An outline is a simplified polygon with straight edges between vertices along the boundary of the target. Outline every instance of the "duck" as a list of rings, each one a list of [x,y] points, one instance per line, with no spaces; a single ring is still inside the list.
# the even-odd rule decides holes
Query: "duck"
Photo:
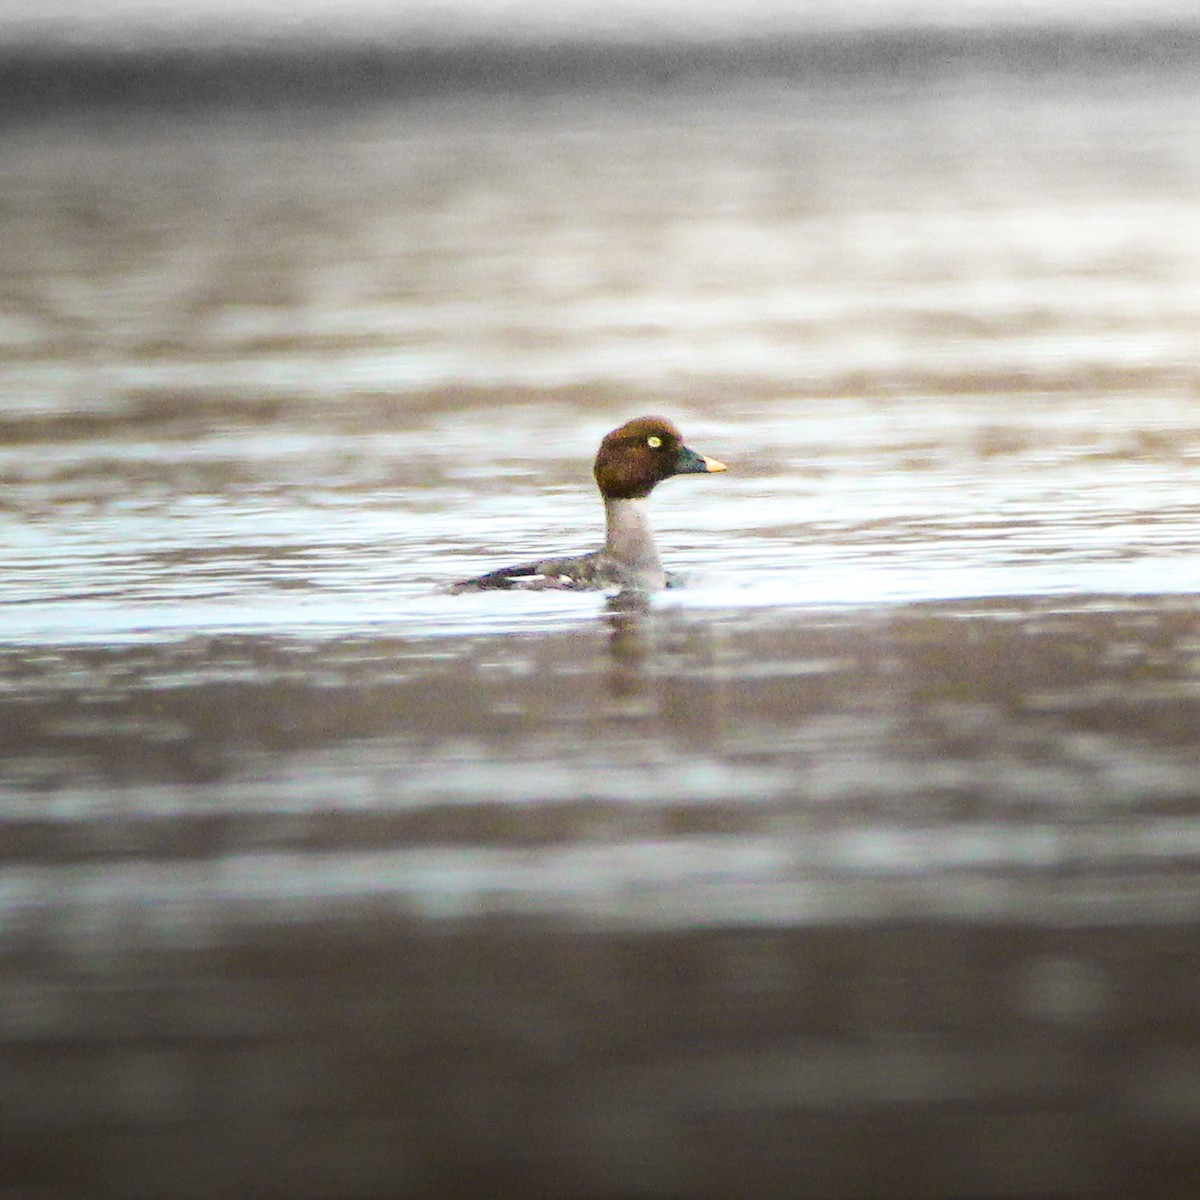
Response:
[[[505,589],[539,590],[555,589],[632,591],[647,594],[671,585],[672,579],[661,563],[647,512],[648,496],[659,483],[676,475],[726,472],[726,464],[687,448],[677,427],[665,417],[643,416],[629,420],[603,437],[594,460],[593,474],[603,502],[606,521],[605,544],[599,549],[579,555],[546,558],[501,568],[449,585],[453,593]]]

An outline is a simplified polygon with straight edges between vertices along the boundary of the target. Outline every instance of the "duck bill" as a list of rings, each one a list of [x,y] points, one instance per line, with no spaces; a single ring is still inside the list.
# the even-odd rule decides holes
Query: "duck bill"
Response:
[[[678,456],[675,467],[675,474],[688,473],[710,473],[723,472],[727,470],[725,464],[713,458],[701,455],[686,447],[681,447]]]

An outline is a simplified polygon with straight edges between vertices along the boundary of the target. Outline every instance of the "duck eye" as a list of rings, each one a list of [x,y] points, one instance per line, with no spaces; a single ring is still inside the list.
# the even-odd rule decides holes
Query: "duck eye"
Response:
[[[662,447],[662,438],[656,435],[650,435],[646,440],[649,447],[653,449],[658,449]]]

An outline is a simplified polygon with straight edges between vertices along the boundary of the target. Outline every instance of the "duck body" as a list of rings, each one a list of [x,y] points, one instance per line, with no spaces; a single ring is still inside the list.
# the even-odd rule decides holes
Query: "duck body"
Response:
[[[603,548],[581,555],[546,558],[500,569],[451,585],[453,592],[505,589],[541,590],[546,589],[606,590],[612,588],[650,592],[668,586],[668,577],[659,557],[647,511],[647,498],[657,484],[674,475],[723,472],[726,465],[686,448],[675,425],[662,417],[639,417],[605,435],[593,464],[593,473],[604,504],[607,532]]]

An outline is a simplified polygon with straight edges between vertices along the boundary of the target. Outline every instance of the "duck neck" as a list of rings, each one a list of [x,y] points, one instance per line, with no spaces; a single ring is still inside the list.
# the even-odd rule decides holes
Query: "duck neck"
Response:
[[[630,582],[639,587],[659,588],[665,585],[665,573],[659,558],[649,520],[645,499],[614,499],[606,497],[604,501],[606,518],[605,553],[620,564],[631,576]]]

